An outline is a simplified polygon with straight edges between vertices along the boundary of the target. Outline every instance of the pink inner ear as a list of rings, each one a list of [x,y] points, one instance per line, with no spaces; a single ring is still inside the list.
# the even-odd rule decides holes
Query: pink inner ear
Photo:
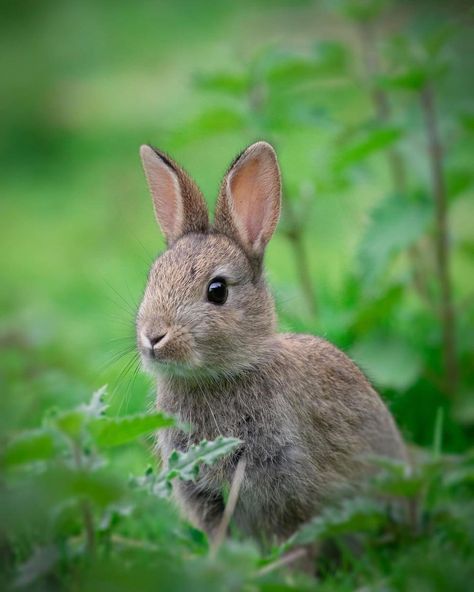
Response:
[[[182,218],[179,183],[175,174],[151,148],[147,146],[143,146],[141,150],[141,155],[146,176],[152,196],[155,212],[158,221],[163,232],[169,241],[175,240]]]
[[[245,234],[247,239],[251,243],[256,242],[262,229],[265,207],[261,200],[261,196],[266,193],[260,178],[260,172],[259,159],[255,158],[239,170],[232,176],[230,185],[236,215]]]
[[[178,197],[177,193],[179,190],[177,182],[170,171],[162,167],[160,171],[153,175],[149,182],[153,198],[156,215],[165,235],[174,235],[176,230],[178,210]]]
[[[244,240],[253,248],[258,250],[268,242],[275,228],[279,213],[279,205],[280,193],[278,169],[272,157],[265,154],[250,156],[229,178],[229,186],[233,204],[233,210],[235,221]]]

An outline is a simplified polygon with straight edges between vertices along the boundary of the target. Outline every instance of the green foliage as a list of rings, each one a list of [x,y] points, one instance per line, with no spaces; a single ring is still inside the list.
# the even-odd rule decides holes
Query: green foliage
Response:
[[[402,133],[400,129],[392,126],[378,126],[373,129],[363,130],[340,150],[335,159],[334,166],[336,171],[352,165],[358,164],[364,161],[368,157],[390,147],[393,144],[400,138]]]
[[[197,445],[193,445],[185,452],[175,450],[170,455],[168,461],[168,468],[161,471],[161,473],[155,476],[152,472],[148,472],[144,477],[134,481],[138,485],[148,487],[153,494],[162,497],[166,497],[172,492],[172,481],[177,478],[186,481],[193,481],[197,478],[201,465],[210,466],[222,458],[228,455],[243,443],[235,438],[227,438],[220,436],[211,442],[204,440]]]
[[[89,426],[93,439],[98,446],[105,447],[111,447],[121,445],[136,440],[137,437],[151,433],[157,430],[175,425],[175,420],[159,412],[155,412],[152,414],[137,414],[129,416],[114,418],[104,418],[96,419],[90,422]]]
[[[36,430],[22,434],[17,438],[9,443],[6,448],[2,457],[2,462],[7,467],[51,459],[55,455],[56,445],[54,434],[44,430]]]
[[[404,391],[415,383],[419,377],[422,370],[422,361],[417,350],[406,340],[400,338],[388,337],[376,333],[358,341],[350,350],[350,355],[359,365],[379,388],[390,388],[400,391]]]

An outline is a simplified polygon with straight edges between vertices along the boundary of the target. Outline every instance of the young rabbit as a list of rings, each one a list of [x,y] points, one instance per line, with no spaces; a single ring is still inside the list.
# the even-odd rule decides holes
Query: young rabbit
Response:
[[[280,173],[274,148],[264,142],[256,142],[235,159],[222,183],[213,226],[209,223],[206,205],[201,192],[182,168],[151,146],[141,146],[141,156],[158,221],[169,247],[153,264],[137,319],[138,346],[145,367],[158,378],[157,407],[192,425],[192,434],[173,429],[160,432],[158,444],[165,464],[172,449],[185,450],[193,443],[223,435],[240,438],[244,443],[235,455],[202,470],[196,482],[178,482],[174,484],[175,497],[190,519],[212,536],[220,522],[224,507],[222,493],[232,480],[239,457],[245,457],[246,469],[233,519],[241,531],[256,538],[281,540],[318,512],[327,499],[356,487],[370,471],[363,455],[374,454],[405,460],[404,444],[386,406],[354,363],[343,353],[323,339],[307,335],[277,334],[274,304],[263,274],[263,254],[279,220],[281,194]]]

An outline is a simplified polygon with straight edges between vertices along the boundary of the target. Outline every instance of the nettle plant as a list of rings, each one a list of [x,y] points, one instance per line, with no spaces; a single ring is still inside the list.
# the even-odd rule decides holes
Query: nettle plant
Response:
[[[381,469],[362,494],[326,509],[281,545],[261,549],[242,539],[232,526],[232,511],[238,501],[238,478],[228,485],[227,506],[219,539],[212,541],[177,516],[169,497],[174,479],[195,480],[202,465],[214,464],[242,444],[238,439],[220,437],[212,442],[203,441],[186,452],[173,452],[167,470],[146,470],[143,476],[130,477],[114,459],[114,448],[129,445],[142,437],[173,426],[186,430],[190,426],[178,426],[174,419],[156,412],[109,418],[104,401],[104,388],[94,394],[90,402],[66,411],[48,413],[40,428],[22,433],[8,443],[1,453],[2,479],[0,490],[2,583],[6,589],[52,589],[103,590],[105,585],[117,590],[155,590],[158,582],[162,589],[225,590],[231,589],[280,590],[307,590],[314,588],[315,579],[284,570],[286,566],[307,557],[308,545],[321,549],[315,566],[322,579],[340,568],[351,579],[355,572],[359,582],[373,583],[374,590],[396,574],[384,574],[387,557],[398,563],[400,553],[409,555],[429,540],[429,554],[449,562],[455,556],[462,583],[469,580],[473,567],[468,560],[474,554],[474,531],[468,527],[474,481],[474,454],[448,458],[441,454],[443,414],[438,414],[433,449],[418,460],[415,467],[382,458],[371,459]],[[406,573],[417,573],[419,567],[414,560]],[[371,567],[361,563],[361,551]],[[326,553],[326,547],[339,551]],[[225,540],[229,525],[231,536]]]
[[[145,488],[161,499],[170,497],[173,479],[195,480],[202,464],[210,465],[231,452],[242,443],[238,439],[219,437],[214,442],[203,441],[185,453],[175,451],[171,457],[168,468],[157,473],[148,468],[144,477],[127,479],[119,478],[109,465],[110,450],[172,426],[187,430],[189,426],[180,426],[174,419],[158,412],[111,417],[106,415],[105,391],[104,387],[93,394],[91,402],[66,411],[48,413],[41,428],[22,433],[7,444],[1,455],[1,464],[6,480],[1,489],[3,534],[5,543],[20,561],[14,580],[19,587],[28,585],[38,578],[55,570],[61,564],[75,563],[83,556],[93,557],[114,543],[127,546],[127,539],[114,539],[113,533],[120,520],[133,514],[137,502],[131,494]]]
[[[279,231],[288,241],[306,310],[297,312],[282,308],[280,316],[298,330],[320,332],[348,350],[382,390],[408,395],[396,401],[402,410],[412,403],[409,393],[422,390],[430,393],[430,425],[439,406],[452,408],[462,422],[472,422],[472,410],[467,409],[472,349],[466,328],[472,315],[469,298],[456,301],[451,279],[453,256],[471,248],[469,244],[454,241],[449,228],[449,209],[473,187],[474,175],[464,157],[466,144],[472,145],[472,115],[451,106],[448,114],[440,109],[442,94],[452,71],[451,49],[460,26],[459,22],[432,28],[403,24],[404,32],[392,33],[384,24],[389,2],[353,0],[335,3],[334,7],[358,35],[361,60],[355,59],[353,48],[332,40],[319,41],[307,53],[272,47],[263,49],[244,65],[228,71],[201,73],[195,80],[199,90],[213,95],[214,105],[186,124],[186,132],[170,136],[171,145],[217,134],[245,133],[249,138],[265,138],[278,148],[288,135],[300,134],[304,144],[314,129],[314,165],[298,183],[286,182],[283,188],[283,222]],[[355,252],[353,272],[347,274],[337,294],[331,293],[315,279],[307,240],[315,206],[374,178],[380,183],[380,169],[386,188],[370,214],[370,219]],[[465,445],[465,438],[448,418],[446,438],[457,446]],[[429,442],[429,431],[419,426],[421,417],[408,426],[418,441]],[[361,121],[345,123],[345,113],[353,102],[360,104]],[[445,127],[452,131],[443,138]]]

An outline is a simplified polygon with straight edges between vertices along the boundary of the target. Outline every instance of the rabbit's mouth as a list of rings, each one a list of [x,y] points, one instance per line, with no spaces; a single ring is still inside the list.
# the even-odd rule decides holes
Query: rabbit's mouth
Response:
[[[216,372],[211,369],[195,363],[191,363],[183,361],[177,361],[166,359],[158,359],[151,355],[142,355],[142,365],[145,371],[154,376],[161,375],[189,380],[195,380],[199,381],[215,377]]]

